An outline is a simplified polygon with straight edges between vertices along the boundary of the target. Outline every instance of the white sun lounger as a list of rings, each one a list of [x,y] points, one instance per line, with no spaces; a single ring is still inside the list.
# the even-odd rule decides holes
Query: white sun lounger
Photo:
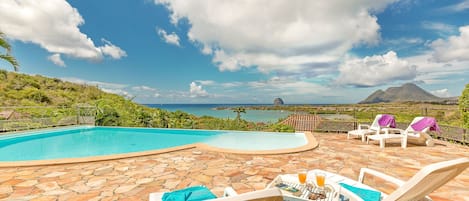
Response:
[[[428,146],[434,146],[433,138],[426,133],[430,130],[430,126],[426,127],[421,131],[415,131],[412,127],[413,124],[419,121],[425,117],[415,117],[413,120],[405,130],[393,128],[388,128],[382,129],[384,132],[384,134],[378,133],[371,135],[367,135],[367,143],[369,143],[369,140],[373,140],[380,141],[380,148],[385,148],[386,140],[393,139],[401,139],[401,148],[406,148],[408,141],[419,144],[424,144]]]
[[[383,127],[379,125],[379,119],[381,119],[382,115],[383,114],[377,114],[375,118],[371,125],[367,124],[360,124],[358,125],[358,129],[350,131],[348,131],[347,135],[347,139],[350,139],[351,136],[354,136],[361,137],[363,143],[364,142],[366,141],[366,136],[369,135],[375,134],[379,134],[383,128],[386,128],[390,126],[391,125],[387,125]]]
[[[450,181],[457,176],[467,168],[469,167],[469,158],[466,157],[457,159],[435,163],[424,167],[411,178],[405,182],[401,180],[378,171],[366,168],[361,168],[359,176],[357,181],[348,178],[340,175],[321,170],[313,170],[308,172],[309,177],[314,177],[315,172],[320,171],[326,173],[326,182],[343,183],[356,187],[370,190],[379,191],[364,184],[365,175],[369,175],[380,178],[397,186],[397,189],[388,195],[381,192],[382,201],[398,201],[421,200],[432,200],[427,195]],[[341,194],[346,196],[352,201],[363,201],[360,197],[343,188],[340,190]]]

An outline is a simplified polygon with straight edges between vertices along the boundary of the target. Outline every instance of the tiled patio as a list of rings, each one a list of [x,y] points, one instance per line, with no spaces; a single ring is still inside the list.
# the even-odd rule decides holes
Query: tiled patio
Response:
[[[397,144],[389,146],[382,150],[376,145],[367,145],[358,140],[347,140],[345,134],[314,134],[319,143],[319,147],[313,150],[301,153],[277,155],[245,155],[220,153],[198,149],[192,149],[156,155],[108,161],[62,165],[35,167],[7,168],[0,168],[0,199],[11,200],[147,200],[149,192],[166,191],[201,184],[208,186],[218,195],[222,194],[224,187],[231,186],[240,193],[264,188],[276,175],[284,173],[294,173],[297,169],[304,168],[313,169],[318,168],[342,174],[351,178],[356,178],[361,167],[367,167],[381,171],[404,180],[408,179],[422,167],[432,163],[462,157],[469,157],[469,148],[440,141],[433,147],[411,146],[404,150]],[[469,169],[430,195],[435,200],[469,200]],[[391,187],[381,182],[371,180],[367,182],[379,184],[379,188],[389,191]]]

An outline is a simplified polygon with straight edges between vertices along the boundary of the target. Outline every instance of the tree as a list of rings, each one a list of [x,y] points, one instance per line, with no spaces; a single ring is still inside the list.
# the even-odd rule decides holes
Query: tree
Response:
[[[14,57],[10,55],[11,49],[11,47],[6,40],[3,33],[1,31],[0,34],[0,47],[4,48],[6,50],[6,54],[0,53],[0,59],[4,60],[11,64],[14,68],[14,71],[18,71],[19,67],[19,65],[15,58]]]
[[[233,111],[234,112],[238,113],[237,114],[236,119],[237,121],[241,120],[241,113],[246,113],[246,112],[245,108],[241,107],[236,107],[238,108],[234,108]]]
[[[461,112],[462,119],[463,125],[464,128],[469,129],[469,85],[468,83],[462,93],[461,97],[459,99],[459,108]]]

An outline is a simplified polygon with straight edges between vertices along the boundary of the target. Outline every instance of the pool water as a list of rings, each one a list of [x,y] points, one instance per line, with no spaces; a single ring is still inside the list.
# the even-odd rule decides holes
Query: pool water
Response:
[[[307,139],[303,133],[286,134],[282,133],[252,132],[198,130],[172,129],[127,128],[116,127],[77,127],[70,129],[58,129],[35,132],[27,132],[4,136],[0,137],[0,161],[16,161],[39,160],[69,158],[76,158],[119,154],[163,149],[192,144],[197,143],[203,143],[215,147],[224,149],[247,150],[272,150],[294,148],[307,144]]]

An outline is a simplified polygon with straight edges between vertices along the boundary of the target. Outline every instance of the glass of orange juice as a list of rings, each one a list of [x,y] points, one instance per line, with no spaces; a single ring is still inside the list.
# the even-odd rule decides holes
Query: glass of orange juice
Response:
[[[319,188],[324,189],[325,183],[325,173],[321,172],[317,172],[315,173],[316,179],[316,183]]]
[[[298,179],[300,184],[305,184],[307,176],[307,171],[305,170],[300,170],[298,173]]]

